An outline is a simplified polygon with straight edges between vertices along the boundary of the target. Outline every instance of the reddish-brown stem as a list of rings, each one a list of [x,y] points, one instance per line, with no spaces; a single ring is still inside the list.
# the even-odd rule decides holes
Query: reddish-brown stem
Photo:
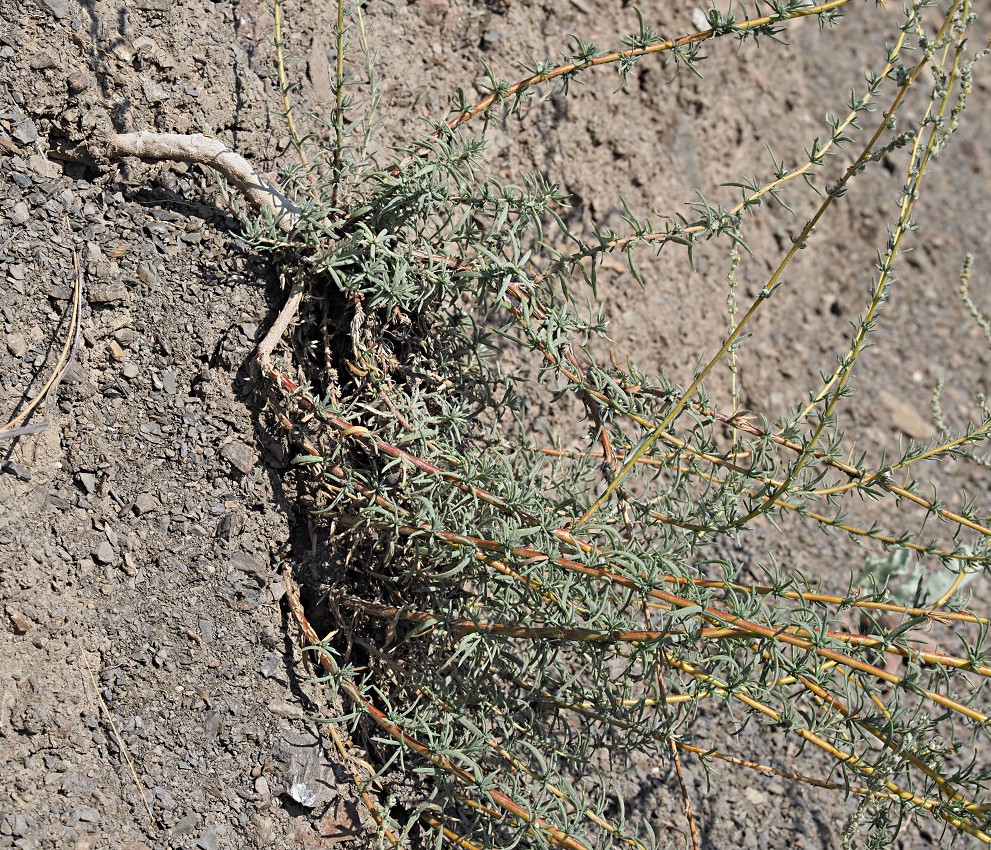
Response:
[[[338,680],[340,689],[355,706],[359,708],[393,739],[467,785],[472,786],[477,784],[473,776],[443,756],[436,754],[425,744],[406,732],[390,719],[365,696],[353,681],[342,677]],[[502,792],[488,788],[485,793],[496,806],[540,833],[551,843],[565,850],[590,850],[587,846],[541,819],[533,817],[527,809]],[[298,589],[287,567],[284,575],[290,608],[305,638],[309,644],[308,649],[314,653],[321,664],[332,675],[337,673],[337,667],[310,623],[301,602]]]

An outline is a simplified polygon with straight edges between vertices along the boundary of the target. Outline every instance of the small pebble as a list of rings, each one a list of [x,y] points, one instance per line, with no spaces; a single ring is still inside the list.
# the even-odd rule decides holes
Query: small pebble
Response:
[[[80,484],[81,484],[88,495],[91,495],[96,492],[97,486],[97,478],[93,473],[82,472],[77,475]]]
[[[71,809],[70,814],[69,823],[94,823],[99,821],[100,817],[100,812],[95,808],[85,805],[77,805]]]
[[[36,142],[39,138],[35,125],[30,119],[25,119],[11,131],[11,136],[22,145],[27,145]]]
[[[142,86],[145,96],[149,103],[154,104],[160,103],[168,99],[169,95],[163,88],[153,81],[146,78],[142,78]]]
[[[255,813],[251,818],[251,823],[255,827],[258,846],[265,847],[274,843],[276,838],[276,832],[274,822],[270,819]]]
[[[149,513],[159,507],[159,502],[154,496],[149,493],[142,493],[135,498],[134,509],[139,515]]]
[[[7,335],[5,339],[6,346],[12,355],[18,358],[24,357],[28,350],[25,339],[23,335],[15,332]]]
[[[29,470],[20,464],[9,459],[0,464],[0,471],[12,475],[21,480],[26,482],[31,480],[32,474]]]
[[[189,813],[177,822],[172,828],[171,833],[173,839],[192,833],[196,829],[199,819],[197,813]]]
[[[94,285],[89,288],[89,299],[92,304],[97,305],[108,305],[122,303],[126,303],[130,301],[130,295],[125,285],[121,283],[104,285]]]
[[[115,558],[114,549],[108,541],[102,541],[93,554],[95,558],[99,563],[105,564],[109,564],[113,562]]]
[[[287,719],[303,719],[305,715],[302,707],[282,701],[274,700],[268,704],[267,708],[275,716]],[[297,798],[298,803],[302,801]]]
[[[243,572],[253,577],[260,587],[266,583],[266,569],[264,564],[261,559],[253,556],[245,552],[237,552],[231,555],[229,562],[229,566],[241,572]]]
[[[35,154],[29,157],[29,167],[38,175],[51,180],[56,179],[61,173],[55,163],[43,156]]]
[[[14,837],[20,838],[27,834],[30,828],[25,816],[21,813],[17,813],[12,816],[8,816],[10,821],[11,833]]]
[[[9,607],[6,610],[15,634],[22,635],[28,632],[31,627],[31,621],[22,613]]]
[[[257,777],[254,782],[255,791],[265,802],[271,795],[271,790],[267,779],[263,774],[262,776]]]
[[[8,213],[8,217],[13,225],[18,226],[24,224],[29,220],[30,216],[29,208],[25,202],[17,202]]]
[[[92,87],[93,83],[92,79],[82,72],[73,72],[68,76],[66,81],[69,93],[73,95],[78,95]]]
[[[56,67],[58,63],[54,57],[46,51],[42,51],[31,56],[28,62],[28,66],[34,71],[50,69]]]
[[[69,0],[37,0],[39,6],[46,10],[56,19],[61,20],[68,16],[70,10],[69,5]]]
[[[244,474],[250,473],[255,465],[257,458],[250,446],[238,441],[232,441],[221,448],[221,455],[227,460],[240,472]]]

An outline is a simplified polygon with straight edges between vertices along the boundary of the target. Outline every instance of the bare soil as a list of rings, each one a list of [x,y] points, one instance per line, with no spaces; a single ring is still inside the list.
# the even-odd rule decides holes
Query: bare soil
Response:
[[[376,845],[376,834],[339,757],[326,746],[312,717],[334,709],[304,680],[278,570],[287,558],[307,567],[308,522],[286,477],[286,447],[267,419],[248,372],[251,353],[284,298],[277,272],[244,250],[216,179],[195,167],[78,161],[73,149],[98,130],[210,131],[270,175],[290,159],[275,74],[271,9],[262,0],[2,0],[0,30],[0,421],[41,387],[60,348],[72,292],[74,251],[81,259],[85,295],[79,343],[43,430],[0,447],[0,848],[362,848]],[[704,81],[645,59],[625,93],[609,68],[589,74],[569,98],[534,102],[521,118],[493,130],[487,157],[498,177],[539,170],[571,192],[570,222],[622,228],[620,195],[639,214],[656,218],[683,209],[695,187],[730,202],[720,182],[771,171],[764,141],[793,166],[868,67],[879,68],[898,12],[858,3],[839,27],[820,36],[813,21],[793,27],[788,47],[767,42],[739,53],[729,40],[707,45]],[[944,407],[955,428],[975,417],[973,393],[988,389],[991,353],[954,292],[965,251],[975,253],[974,296],[991,313],[991,116],[987,67],[978,67],[972,108],[955,142],[938,161],[919,217],[925,226],[901,266],[899,287],[857,375],[858,394],[843,423],[861,451],[896,450],[899,440],[935,437],[927,399],[938,377],[945,377]],[[452,0],[370,0],[365,13],[383,84],[382,150],[401,144],[443,115],[458,86],[474,97],[481,59],[512,80],[521,58],[559,56],[571,32],[610,47],[636,25],[628,3]],[[882,245],[903,175],[895,165],[866,173],[797,263],[740,357],[745,406],[773,418],[800,402],[821,371],[830,372],[869,293],[875,250]],[[675,252],[643,257],[644,290],[621,265],[604,271],[602,293],[619,356],[683,382],[726,330],[726,257],[702,247],[694,270]],[[697,764],[685,764],[706,847],[837,847],[851,803],[837,796],[721,767],[708,780]],[[333,4],[287,4],[289,75],[299,82],[300,123],[317,134],[331,102]],[[841,589],[865,553],[846,539],[822,537],[794,524],[763,530],[748,544]],[[615,793],[677,846],[684,841],[685,821],[670,765],[644,762]],[[754,296],[803,219],[802,200],[796,218],[773,210],[748,233],[756,255],[741,268],[740,300]],[[930,474],[949,500],[966,490],[986,514],[990,494],[988,472],[962,462],[946,462]],[[795,769],[798,748],[750,725],[734,741],[747,756]],[[669,35],[695,31],[696,4],[677,1],[648,14],[648,22]],[[940,845],[939,829],[926,824],[906,828],[903,846]],[[702,734],[719,743],[725,726],[714,715]],[[293,799],[299,781],[317,790],[316,798]]]

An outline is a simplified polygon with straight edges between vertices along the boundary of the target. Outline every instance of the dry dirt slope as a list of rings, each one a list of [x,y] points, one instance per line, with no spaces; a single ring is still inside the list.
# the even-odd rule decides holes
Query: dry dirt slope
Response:
[[[339,759],[324,754],[306,717],[321,708],[320,697],[298,681],[275,567],[288,556],[305,563],[305,524],[283,486],[284,448],[267,430],[244,366],[281,296],[277,280],[242,250],[212,181],[195,169],[76,163],[65,153],[99,127],[190,132],[206,127],[271,171],[285,145],[273,74],[270,15],[266,3],[195,0],[3,0],[0,10],[0,394],[4,414],[45,378],[71,297],[73,251],[81,258],[85,293],[80,340],[46,430],[3,449],[0,508],[0,847],[367,847],[374,840]],[[689,199],[691,188],[754,172],[763,129],[772,125],[781,149],[801,149],[818,132],[834,93],[858,83],[862,61],[884,40],[872,5],[856,9],[837,38],[823,42],[801,29],[796,49],[762,47],[759,58],[713,47],[708,85],[646,65],[627,101],[613,97],[614,76],[594,77],[573,101],[541,105],[508,132],[496,132],[490,158],[505,177],[517,166],[545,171],[573,192],[576,221],[614,215],[620,191],[641,212]],[[977,268],[990,269],[989,110],[965,131],[928,203],[938,219],[906,280],[910,296],[893,306],[892,332],[863,377],[868,391],[887,386],[891,400],[867,408],[855,422],[868,445],[892,445],[901,432],[926,437],[925,396],[937,374],[955,375],[947,396],[957,417],[991,368],[979,338],[967,336],[964,311],[949,294],[964,246],[977,252]],[[612,45],[634,20],[623,2],[370,2],[367,10],[372,37],[383,45],[384,139],[397,143],[416,130],[418,117],[441,115],[448,93],[477,79],[480,57],[512,76],[515,56],[557,54],[570,30]],[[871,199],[846,208],[844,250],[808,261],[817,283],[781,300],[778,329],[758,342],[744,373],[751,407],[772,413],[831,360],[867,285],[859,272],[871,254],[896,186],[876,176]],[[622,272],[607,287],[607,306],[622,348],[649,368],[692,369],[702,342],[722,329],[720,269],[703,256],[699,273],[647,263],[649,285],[642,295]],[[716,795],[703,799],[704,779],[691,773],[707,847],[838,847],[843,802],[726,773]],[[304,104],[326,106],[330,9],[289,4],[290,72],[304,83]],[[677,842],[684,825],[666,766],[644,765],[620,791]],[[660,9],[657,27],[676,33],[692,30],[693,3]],[[784,553],[844,569],[847,549]],[[793,754],[751,737],[751,752],[786,761]],[[300,780],[317,795],[302,806],[287,793]],[[786,221],[755,236],[772,246],[788,229]],[[136,784],[121,756],[118,733],[134,761]],[[967,479],[970,491],[988,496],[987,479]],[[912,830],[912,845],[939,839]],[[977,80],[977,93],[988,96],[987,74]]]

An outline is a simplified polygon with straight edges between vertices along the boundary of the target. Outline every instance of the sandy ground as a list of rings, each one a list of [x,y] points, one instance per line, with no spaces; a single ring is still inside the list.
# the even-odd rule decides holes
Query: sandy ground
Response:
[[[259,0],[4,0],[0,22],[0,419],[42,384],[64,336],[73,283],[73,254],[80,256],[85,294],[78,345],[42,432],[0,447],[0,848],[374,847],[375,833],[339,758],[327,750],[311,717],[334,709],[302,677],[278,571],[286,558],[297,558],[308,522],[284,476],[287,455],[248,379],[249,355],[284,297],[275,273],[245,251],[213,177],[193,167],[77,162],[70,152],[98,128],[195,132],[205,127],[270,174],[288,159],[274,71],[271,10]],[[879,66],[896,13],[858,2],[837,29],[820,36],[811,22],[794,28],[791,46],[766,45],[738,54],[730,42],[710,45],[704,81],[645,60],[625,94],[609,69],[590,74],[570,99],[534,103],[518,121],[494,130],[487,157],[497,177],[536,169],[571,192],[570,222],[619,225],[620,195],[642,216],[682,210],[696,186],[718,197],[720,182],[771,170],[764,143],[794,162],[868,68]],[[975,253],[974,297],[991,312],[991,160],[988,68],[977,70],[973,113],[937,167],[919,218],[924,220],[873,348],[858,371],[859,401],[844,420],[861,450],[895,449],[900,439],[935,437],[927,399],[938,377],[946,378],[946,414],[955,427],[975,415],[972,394],[987,387],[991,353],[953,292],[965,250]],[[631,8],[604,0],[561,2],[373,1],[365,12],[383,83],[382,147],[400,144],[444,111],[457,87],[473,92],[483,59],[511,79],[521,57],[560,55],[570,31],[611,46],[636,25]],[[791,272],[793,282],[761,319],[741,359],[745,406],[773,417],[789,409],[834,361],[867,297],[875,248],[881,247],[901,178],[894,168],[866,174]],[[674,254],[643,258],[644,290],[620,264],[609,270],[602,289],[619,356],[682,381],[725,330],[725,258],[702,248],[695,271]],[[710,787],[698,766],[687,766],[705,847],[837,847],[849,804],[838,797],[721,768]],[[289,74],[300,83],[300,121],[309,130],[330,102],[331,8],[291,2],[287,5]],[[753,544],[841,586],[865,556],[855,545],[793,528],[786,539],[767,529]],[[642,764],[616,792],[678,845],[686,827],[669,765]],[[757,257],[741,269],[741,297],[753,296],[797,225],[777,209],[749,233]],[[988,510],[988,471],[949,462],[931,474],[952,493],[966,489]],[[791,764],[797,748],[749,726],[742,741],[752,757]],[[694,4],[670,3],[650,23],[667,34],[693,31]],[[939,845],[939,830],[925,824],[907,827],[904,846]],[[302,776],[319,792],[302,807],[288,792]]]

